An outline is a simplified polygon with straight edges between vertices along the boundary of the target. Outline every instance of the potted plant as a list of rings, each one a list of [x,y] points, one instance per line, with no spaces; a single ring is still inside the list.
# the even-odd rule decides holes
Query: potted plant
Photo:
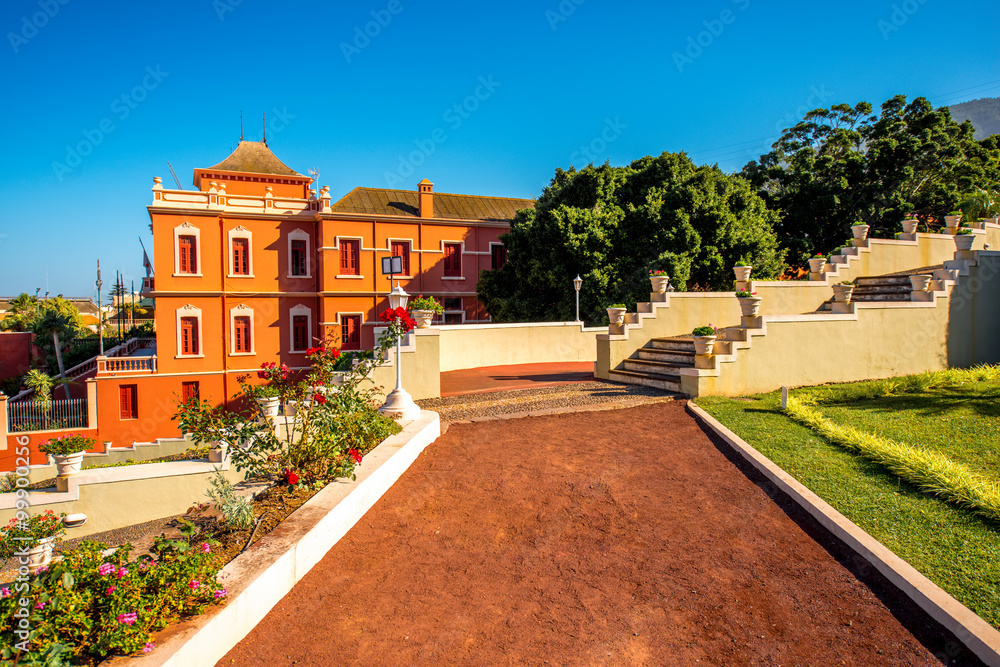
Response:
[[[701,355],[705,354],[712,355],[714,350],[714,344],[718,336],[718,329],[710,325],[697,327],[691,332],[694,340],[695,353]]]
[[[860,221],[851,226],[853,237],[855,241],[864,241],[867,237],[870,227],[869,225]]]
[[[743,316],[758,316],[762,299],[756,292],[744,291],[737,291],[736,296],[739,300],[741,311]]]
[[[418,328],[430,328],[434,315],[443,315],[444,309],[442,305],[433,297],[426,297],[419,295],[409,303],[409,309],[416,323]]]
[[[752,266],[742,265],[741,266],[737,266],[733,268],[737,282],[746,282],[750,280],[751,270],[752,272]]]
[[[610,306],[606,309],[609,319],[609,323],[612,325],[622,325],[624,320],[624,316],[626,312],[626,306],[621,303],[617,303]]]
[[[649,271],[649,278],[651,283],[652,291],[656,293],[665,293],[669,286],[669,277],[666,271],[657,269]]]
[[[848,303],[851,301],[855,285],[851,282],[845,280],[838,284],[833,285],[834,297],[834,301],[839,302]]]
[[[285,363],[279,364],[272,362],[264,362],[257,373],[258,378],[267,381],[267,384],[253,385],[245,383],[246,375],[238,378],[244,395],[255,400],[259,405],[265,417],[275,417],[279,414],[281,402],[287,391],[291,375],[291,370]]]
[[[819,274],[823,273],[825,265],[827,261],[826,257],[822,254],[818,253],[816,255],[808,260],[810,272]]]
[[[57,516],[52,510],[47,510],[41,514],[29,515],[27,520],[18,521],[17,517],[11,519],[7,526],[0,528],[0,559],[12,558],[19,553],[27,552],[30,572],[34,572],[51,561],[54,545],[66,531],[63,524],[64,513]]]
[[[971,250],[975,240],[975,235],[971,228],[966,227],[962,227],[957,230],[954,240],[957,250],[962,251],[967,251]]]
[[[962,213],[961,209],[956,211],[952,211],[947,215],[945,217],[945,233],[950,234],[955,234],[962,220]]]
[[[903,233],[908,234],[915,234],[919,221],[911,217],[902,221]]]
[[[94,440],[77,434],[68,434],[70,435],[59,436],[39,444],[39,451],[52,456],[57,466],[57,475],[65,477],[72,476],[79,473],[85,452],[94,445]]]
[[[928,291],[932,275],[919,274],[917,275],[910,275],[909,279],[911,283],[911,290],[917,292]]]

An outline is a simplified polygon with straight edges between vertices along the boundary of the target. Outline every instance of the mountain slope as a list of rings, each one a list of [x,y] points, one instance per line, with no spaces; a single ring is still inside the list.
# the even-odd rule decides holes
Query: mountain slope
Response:
[[[1000,98],[983,98],[955,105],[949,107],[952,117],[960,123],[967,119],[971,121],[976,130],[975,137],[978,141],[993,134],[1000,134]]]

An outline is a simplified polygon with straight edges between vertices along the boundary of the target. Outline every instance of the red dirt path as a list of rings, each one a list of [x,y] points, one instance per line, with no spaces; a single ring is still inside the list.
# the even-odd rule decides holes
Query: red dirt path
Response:
[[[495,366],[449,371],[441,373],[440,396],[444,397],[519,389],[549,387],[594,380],[594,362],[559,362]]]
[[[615,410],[454,425],[420,457],[387,494],[219,665],[493,665],[498,664],[635,665],[940,665],[913,633],[938,652],[951,640],[869,571],[859,571],[872,590],[833,556],[842,547],[818,544],[806,519],[797,523],[723,454],[684,410],[682,401]]]

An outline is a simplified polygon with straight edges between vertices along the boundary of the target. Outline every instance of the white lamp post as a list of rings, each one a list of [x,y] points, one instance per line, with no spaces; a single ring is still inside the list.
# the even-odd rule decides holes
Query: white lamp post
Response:
[[[383,406],[379,408],[379,412],[394,419],[408,421],[416,420],[420,415],[420,407],[414,403],[413,398],[402,388],[401,371],[401,336],[396,338],[396,385],[394,390],[389,393]],[[398,283],[389,295],[389,306],[393,309],[406,307],[409,296]]]
[[[579,295],[582,284],[582,278],[578,275],[573,281],[574,286],[576,294],[576,321],[579,322],[580,320],[579,307]]]

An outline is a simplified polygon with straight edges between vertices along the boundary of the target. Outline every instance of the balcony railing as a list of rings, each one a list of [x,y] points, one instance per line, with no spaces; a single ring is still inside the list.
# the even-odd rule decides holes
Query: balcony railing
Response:
[[[87,398],[76,399],[41,401],[21,401],[14,403],[7,403],[9,432],[44,431],[42,430],[84,428],[88,427],[88,409]]]
[[[112,373],[156,373],[156,354],[149,357],[118,357],[114,358],[102,357],[98,357],[96,361],[98,374]]]

